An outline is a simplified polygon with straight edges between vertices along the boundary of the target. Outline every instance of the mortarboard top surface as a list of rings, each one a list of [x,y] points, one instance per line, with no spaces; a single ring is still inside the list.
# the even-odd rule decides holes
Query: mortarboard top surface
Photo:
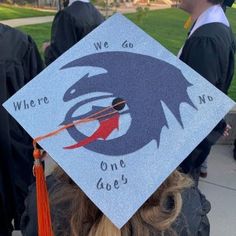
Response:
[[[119,14],[115,14],[66,52],[59,58],[7,101],[3,105],[8,111],[24,128],[34,138],[46,134],[64,125],[88,116],[115,103],[117,98],[122,98],[125,102],[125,106],[120,110],[115,110],[111,108],[103,114],[114,110],[114,114],[72,127],[53,137],[38,142],[70,176],[97,206],[117,227],[121,228],[171,173],[215,126],[232,107],[234,102],[173,55],[160,44],[123,16]]]

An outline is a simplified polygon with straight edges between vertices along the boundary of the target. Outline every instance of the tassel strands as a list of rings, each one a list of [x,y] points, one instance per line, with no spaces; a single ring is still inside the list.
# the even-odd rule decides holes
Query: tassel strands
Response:
[[[44,173],[43,166],[41,160],[41,153],[39,149],[37,149],[35,144],[34,142],[34,146],[35,148],[33,154],[35,160],[34,163],[34,167],[33,171],[36,178],[36,182],[37,202],[38,224],[38,236],[53,236],[52,226],[51,219],[49,203],[49,199],[47,189]]]
[[[184,25],[185,30],[186,29],[189,29],[190,28],[192,24],[192,20],[191,15],[186,21]]]

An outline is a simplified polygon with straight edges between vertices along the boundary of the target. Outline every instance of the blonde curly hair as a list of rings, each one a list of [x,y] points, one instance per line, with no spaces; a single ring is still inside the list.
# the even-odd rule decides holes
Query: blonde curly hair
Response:
[[[55,235],[72,236],[129,236],[133,235],[138,236],[148,236],[154,234],[175,236],[175,232],[171,228],[172,223],[175,221],[181,210],[182,204],[181,191],[186,188],[190,187],[192,185],[192,181],[186,176],[175,170],[162,184],[145,203],[133,216],[120,230],[99,210],[83,192],[70,178],[62,169],[56,168],[53,173],[53,174],[61,183],[59,188],[56,188],[49,192],[51,204],[51,209],[56,211],[55,216],[53,217],[53,228]],[[63,222],[63,224],[59,224],[58,222]]]

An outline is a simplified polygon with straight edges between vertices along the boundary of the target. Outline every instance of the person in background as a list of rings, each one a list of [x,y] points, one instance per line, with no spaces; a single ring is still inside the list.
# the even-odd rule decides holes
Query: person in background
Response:
[[[57,13],[52,24],[51,35],[51,43],[44,43],[43,48],[45,51],[45,64],[48,65],[51,63],[67,50],[84,37],[104,21],[104,17],[101,14],[93,5],[89,0],[72,0],[66,1],[64,3],[65,8]]]
[[[8,113],[3,107],[2,104],[34,77],[43,69],[43,64],[37,48],[31,37],[17,30],[5,25],[0,24],[0,105],[1,103],[0,110],[0,236],[6,236],[11,235],[13,228],[12,222],[14,222],[14,229],[19,229],[19,226],[21,215],[24,210],[24,200],[28,191],[28,187],[34,180],[32,172],[33,162],[33,152],[32,139],[24,130]],[[18,104],[13,104],[15,109],[21,111],[24,107],[23,101],[17,101]]]
[[[207,214],[210,210],[210,204],[199,191],[196,186],[192,185],[192,181],[186,176],[177,171],[173,172],[154,193],[144,204],[120,230],[114,226],[111,222],[91,201],[82,191],[63,170],[57,167],[47,179],[47,185],[49,190],[53,230],[55,236],[157,236],[161,235],[170,236],[191,236],[195,235],[202,236],[209,236],[210,227]],[[36,193],[35,185],[32,185],[26,201],[26,209],[22,217],[22,232],[24,236],[37,236],[37,214],[35,197]]]
[[[227,18],[226,17],[222,8],[223,1],[219,0],[181,0],[180,8],[189,13],[192,21],[192,26],[188,34],[188,38],[179,53],[179,58],[205,78],[224,93],[227,94],[230,85],[233,78],[234,70],[234,56],[236,48],[235,44],[235,40]],[[213,130],[193,151],[182,163],[180,166],[184,173],[188,173],[193,176],[197,184],[200,173],[200,167],[207,157],[210,152],[212,146],[218,139],[222,135],[227,136],[230,129],[230,126],[222,119]]]

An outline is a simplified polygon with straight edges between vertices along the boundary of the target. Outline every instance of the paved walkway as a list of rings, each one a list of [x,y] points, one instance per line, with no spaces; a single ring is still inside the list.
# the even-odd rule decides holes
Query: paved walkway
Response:
[[[28,18],[12,19],[8,20],[0,21],[0,23],[11,26],[12,27],[16,27],[26,25],[31,25],[50,22],[53,20],[54,16],[44,16],[42,17],[32,17]]]
[[[202,192],[204,193],[211,203],[212,208],[209,214],[209,216],[211,227],[211,236],[236,236],[236,171],[236,162],[233,158],[233,146],[227,145],[215,145],[212,150],[209,157],[208,168],[208,177],[205,179],[201,179],[199,186]]]
[[[12,27],[16,27],[26,25],[31,25],[43,23],[52,22],[54,17],[55,16],[44,16],[42,17],[37,17],[23,18],[15,19],[0,21],[0,23],[8,25]],[[126,8],[122,7],[124,8],[110,9],[108,11],[108,15],[110,15],[114,13],[114,12],[127,13],[131,13],[136,12],[136,7],[130,7]],[[164,4],[160,4],[153,6],[149,7],[150,10],[154,10],[161,9],[169,8],[170,7]],[[99,10],[101,11],[103,15],[106,15],[106,12],[103,10]]]

